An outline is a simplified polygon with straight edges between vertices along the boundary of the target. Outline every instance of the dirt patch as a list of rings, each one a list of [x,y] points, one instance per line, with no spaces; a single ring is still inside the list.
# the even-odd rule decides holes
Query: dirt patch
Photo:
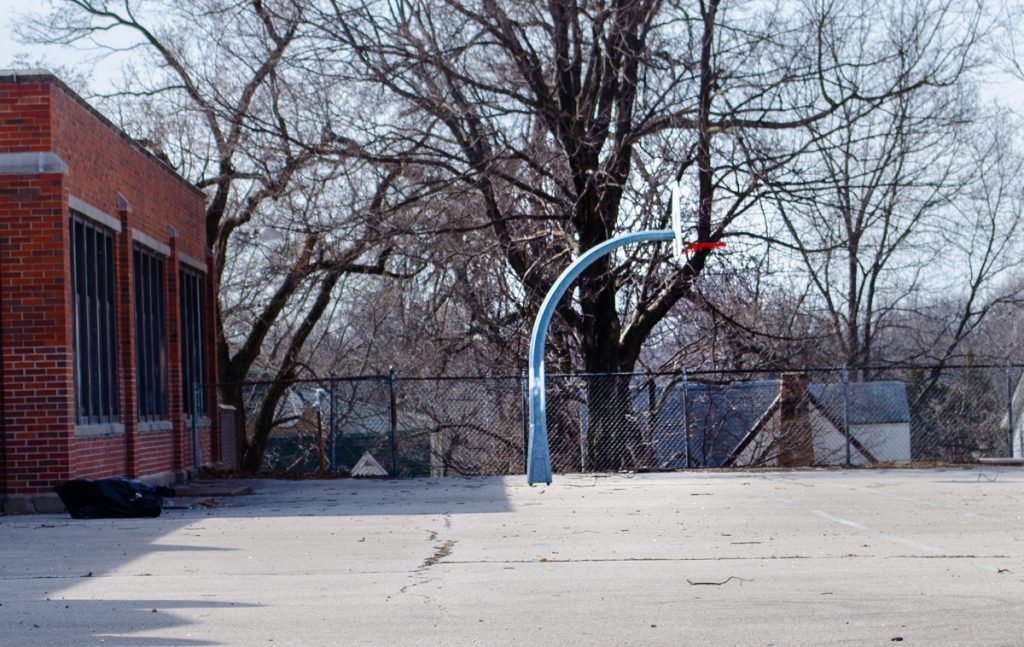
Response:
[[[426,559],[421,566],[421,569],[425,569],[431,567],[450,555],[456,542],[455,540],[446,540],[445,542],[436,548],[434,554]]]

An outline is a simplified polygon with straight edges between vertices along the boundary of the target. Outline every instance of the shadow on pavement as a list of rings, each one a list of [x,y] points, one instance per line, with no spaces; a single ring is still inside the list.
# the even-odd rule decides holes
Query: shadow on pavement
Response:
[[[364,516],[437,516],[510,512],[505,479],[500,477],[399,480],[245,481],[255,490],[252,495],[206,499],[206,507],[167,510],[157,519],[74,520],[65,515],[0,516],[0,646],[90,645],[160,647],[167,645],[216,645],[197,633],[194,621],[175,613],[174,609],[224,609],[258,606],[248,602],[215,599],[218,591],[196,591],[197,599],[131,599],[132,578],[153,578],[143,564],[158,562],[165,572],[161,576],[185,577],[224,555],[240,549],[206,544],[211,532],[206,526],[228,519],[283,517],[357,518]],[[128,588],[112,591],[100,581],[114,576]],[[148,637],[141,634],[158,632],[172,637]],[[159,543],[174,532],[174,543]],[[186,545],[187,537],[195,537],[198,545]]]
[[[92,645],[146,647],[216,645],[224,643],[204,639],[201,635],[192,635],[192,623],[173,611],[177,609],[217,609],[251,607],[256,605],[204,600],[139,600],[83,599],[57,594],[53,596],[46,594],[43,600],[30,600],[4,603],[4,630],[0,645],[31,645],[35,647],[62,646],[88,646]],[[145,636],[140,634],[160,632],[167,633],[169,629],[174,633],[173,637]],[[43,611],[42,606],[56,607]]]
[[[524,477],[469,477],[465,478],[435,478],[392,480],[355,479],[290,481],[244,481],[253,487],[254,495],[219,499],[228,509],[221,511],[229,515],[247,516],[388,515],[424,515],[498,513],[512,511],[505,491],[510,484],[516,484]]]

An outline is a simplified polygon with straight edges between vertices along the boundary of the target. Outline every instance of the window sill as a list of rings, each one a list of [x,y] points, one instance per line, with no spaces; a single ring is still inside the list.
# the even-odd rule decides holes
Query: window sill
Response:
[[[209,417],[202,413],[198,418],[196,422],[196,426],[199,427],[210,426],[210,421]],[[191,428],[192,422],[192,418],[186,414],[185,419],[185,425],[187,428]]]
[[[74,433],[75,437],[84,438],[106,437],[120,435],[124,435],[124,425],[120,423],[97,423],[95,424],[80,424],[75,426]]]
[[[172,431],[173,427],[173,423],[169,420],[158,420],[156,421],[140,421],[138,427],[139,432],[144,433]]]

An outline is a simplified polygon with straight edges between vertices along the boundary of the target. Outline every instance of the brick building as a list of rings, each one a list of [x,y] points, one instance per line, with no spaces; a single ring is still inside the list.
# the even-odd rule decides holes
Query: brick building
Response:
[[[205,243],[204,194],[122,132],[50,73],[0,71],[0,371],[2,422],[0,429],[0,509],[12,512],[60,508],[51,486],[69,479],[120,475],[169,482],[218,459],[214,428],[215,394],[211,387],[197,390],[190,385],[215,381],[213,282]]]

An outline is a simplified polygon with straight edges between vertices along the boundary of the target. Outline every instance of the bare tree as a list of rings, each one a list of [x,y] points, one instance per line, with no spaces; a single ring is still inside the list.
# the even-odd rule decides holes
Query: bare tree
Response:
[[[887,100],[923,86],[949,84],[959,76],[974,37],[972,21],[954,13],[952,4],[916,3],[900,10],[901,25],[873,46],[871,56],[846,40],[850,26],[866,32],[880,6],[838,2],[819,6],[752,3],[727,8],[712,0],[690,7],[653,0],[610,2],[525,2],[440,0],[420,3],[367,2],[352,6],[332,1],[333,13],[320,19],[326,37],[351,53],[352,65],[338,72],[350,81],[386,90],[389,119],[369,122],[363,153],[369,157],[417,165],[432,181],[430,195],[461,201],[476,227],[473,235],[486,237],[502,261],[500,269],[519,282],[524,313],[533,309],[571,258],[623,231],[667,226],[663,192],[656,189],[673,177],[687,182],[693,239],[716,242],[751,229],[751,211],[774,183],[795,180],[795,160],[814,150],[814,124],[861,119]],[[574,348],[575,367],[591,372],[631,371],[653,329],[681,300],[695,298],[694,284],[709,262],[709,251],[699,251],[677,268],[663,251],[645,247],[597,262],[579,279],[573,301],[560,304],[560,324]],[[623,423],[630,398],[625,380],[614,397],[592,397],[590,433],[595,442],[619,450],[598,452],[593,466],[614,469],[638,443],[638,431]],[[872,77],[867,70],[901,62],[905,75]],[[411,141],[424,142],[414,155],[395,153]]]
[[[67,0],[47,14],[24,20],[19,27],[22,37],[32,42],[96,48],[101,55],[129,51],[133,54],[121,90],[105,98],[120,115],[122,125],[208,194],[205,237],[213,257],[219,293],[217,351],[223,397],[238,409],[239,433],[245,438],[244,383],[258,367],[273,385],[263,393],[245,450],[244,466],[258,469],[279,400],[300,369],[306,347],[335,294],[340,277],[346,274],[384,274],[389,253],[383,223],[387,190],[397,174],[392,168],[379,171],[350,163],[346,144],[331,124],[328,106],[347,97],[338,88],[322,81],[320,54],[306,32],[306,3],[296,0],[202,0],[187,3],[117,2],[106,0]],[[281,249],[271,254],[252,245],[260,236],[279,241]],[[127,34],[131,44],[123,47],[105,36],[114,31]],[[353,174],[362,178],[361,190],[350,191]],[[273,365],[262,361],[272,341]]]
[[[795,258],[804,266],[812,296],[805,307],[819,309],[826,318],[841,361],[851,366],[922,361],[941,364],[958,354],[962,343],[995,306],[1017,294],[1006,282],[1014,265],[1022,216],[1018,175],[1021,161],[1012,149],[1013,121],[1009,115],[982,117],[976,105],[963,105],[963,99],[944,91],[902,96],[887,109],[833,134],[841,140],[818,146],[827,189],[798,193],[781,188],[776,208]]]

